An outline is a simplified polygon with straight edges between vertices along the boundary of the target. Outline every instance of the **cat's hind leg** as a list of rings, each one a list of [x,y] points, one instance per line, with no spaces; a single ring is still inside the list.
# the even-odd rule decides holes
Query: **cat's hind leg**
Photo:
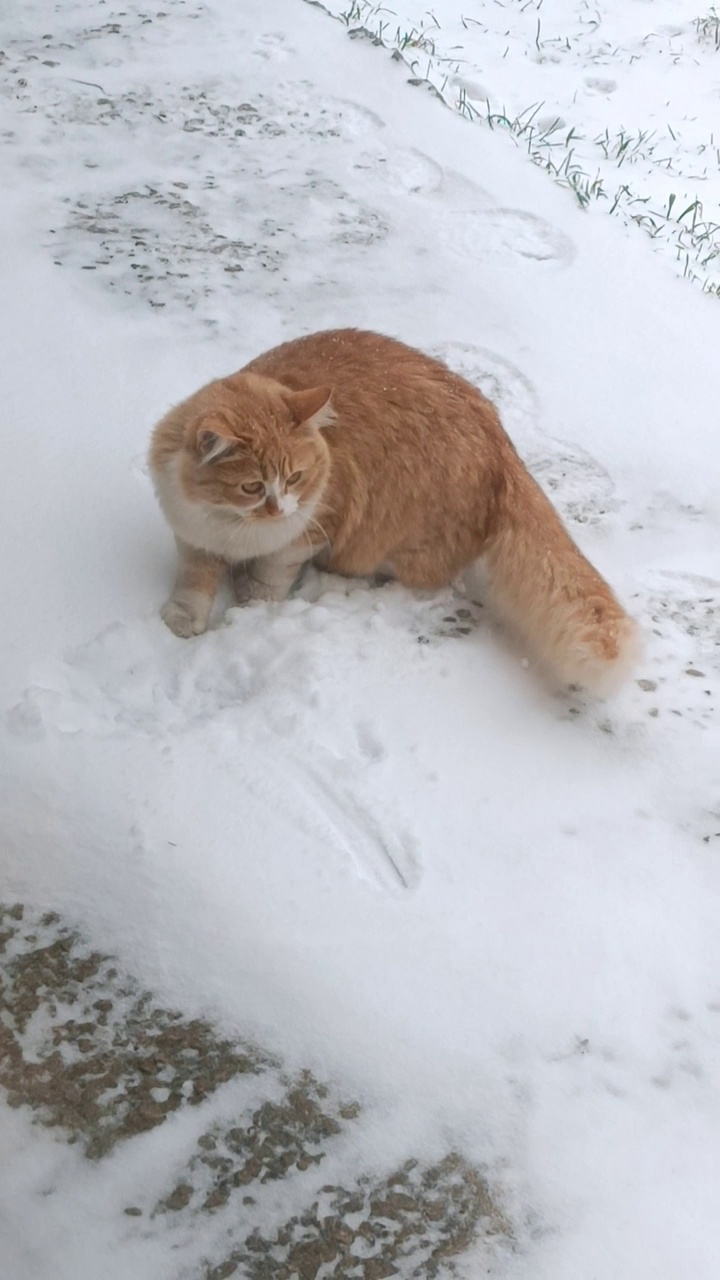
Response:
[[[391,576],[409,588],[419,590],[438,590],[452,582],[464,565],[442,554],[444,553],[436,547],[407,550],[393,555],[389,565]]]

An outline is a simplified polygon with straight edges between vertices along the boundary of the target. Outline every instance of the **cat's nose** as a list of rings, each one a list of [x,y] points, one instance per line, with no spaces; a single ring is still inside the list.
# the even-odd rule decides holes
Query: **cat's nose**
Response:
[[[280,509],[276,498],[273,494],[268,494],[265,504],[265,513],[272,516],[276,516],[280,514]]]

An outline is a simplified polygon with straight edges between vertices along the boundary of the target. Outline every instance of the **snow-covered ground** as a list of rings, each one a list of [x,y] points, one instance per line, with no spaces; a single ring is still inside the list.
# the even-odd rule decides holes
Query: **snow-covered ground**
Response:
[[[498,0],[489,3],[449,0],[428,7],[426,0],[394,0],[389,6],[374,0],[324,0],[325,7],[354,31],[363,29],[403,56],[413,75],[429,84],[468,119],[511,134],[524,152],[576,198],[581,208],[613,214],[645,231],[681,274],[716,296],[720,287],[720,126],[717,115],[720,84],[720,6],[677,0]]]
[[[474,128],[408,79],[405,65],[299,0],[102,4],[29,2],[2,19],[2,233],[3,615],[1,631],[3,898],[57,911],[167,1003],[259,1044],[362,1102],[364,1120],[332,1168],[381,1176],[409,1157],[434,1161],[455,1150],[481,1169],[512,1228],[511,1242],[491,1248],[481,1237],[457,1264],[459,1276],[523,1280],[716,1280],[720,1250],[720,806],[717,360],[720,311],[618,219],[589,218],[499,130]],[[494,398],[515,441],[589,553],[644,625],[648,649],[637,681],[605,707],[546,690],[470,593],[427,596],[313,575],[287,604],[231,611],[207,636],[180,643],[159,622],[174,555],[147,479],[144,457],[149,428],[171,402],[283,338],[346,323],[377,328],[440,354]],[[135,1138],[90,1169],[80,1152],[32,1126],[30,1112],[0,1110],[3,1275],[10,1280],[176,1280],[197,1255],[159,1226],[138,1232],[119,1207],[118,1188],[183,1166],[198,1136],[191,1108],[180,1109],[162,1128],[160,1154]],[[280,1221],[289,1206],[269,1192],[255,1212]],[[675,21],[676,4],[632,5],[662,23]]]

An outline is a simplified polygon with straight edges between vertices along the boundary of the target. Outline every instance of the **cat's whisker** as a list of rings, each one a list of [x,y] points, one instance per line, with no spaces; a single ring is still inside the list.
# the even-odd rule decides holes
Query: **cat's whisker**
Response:
[[[308,540],[312,545],[312,541],[309,535],[309,531],[311,528],[315,528],[320,532],[326,543],[330,542],[329,536],[324,528],[318,520],[314,517],[310,517],[305,528],[304,533],[308,538]]]

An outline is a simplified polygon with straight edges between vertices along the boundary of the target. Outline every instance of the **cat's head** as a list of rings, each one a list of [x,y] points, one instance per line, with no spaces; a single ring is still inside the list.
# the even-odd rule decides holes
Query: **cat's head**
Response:
[[[253,520],[277,520],[315,506],[329,473],[329,451],[321,433],[336,417],[330,405],[331,387],[323,386],[295,392],[274,381],[251,374],[240,374],[210,387],[200,396],[186,430],[180,477],[188,499],[235,508],[238,514]]]

